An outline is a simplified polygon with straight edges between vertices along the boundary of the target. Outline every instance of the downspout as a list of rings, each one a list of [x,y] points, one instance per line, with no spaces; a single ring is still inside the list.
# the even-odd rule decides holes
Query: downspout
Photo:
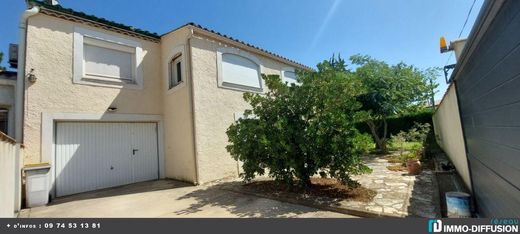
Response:
[[[17,79],[16,83],[15,108],[15,138],[18,143],[23,143],[23,126],[24,116],[23,118],[24,110],[23,112],[25,100],[24,96],[25,84],[25,79],[26,41],[27,24],[28,18],[38,13],[40,9],[36,6],[35,6],[23,12],[20,20],[19,29],[18,62]]]
[[[196,126],[195,109],[194,92],[193,71],[192,60],[193,62],[192,53],[191,40],[194,34],[194,30],[190,26],[190,33],[187,39],[188,53],[187,60],[189,63],[189,83],[190,89],[189,87],[190,95],[189,93],[190,103],[190,108],[192,115],[192,133],[193,141],[194,155],[195,177],[195,184],[198,185],[200,184],[199,172],[198,159],[198,151],[196,135]]]
[[[21,146],[23,142],[23,123],[24,119],[23,114],[24,105],[25,75],[25,58],[27,23],[28,18],[38,13],[39,11],[39,7],[33,6],[33,7],[23,12],[20,19],[19,30],[19,39],[17,65],[17,77],[15,91],[15,136],[17,151],[15,162],[16,173],[15,178],[15,186],[16,190],[15,195],[15,206],[14,208],[15,212],[19,212],[21,208],[21,176],[21,165],[23,164],[21,160]]]

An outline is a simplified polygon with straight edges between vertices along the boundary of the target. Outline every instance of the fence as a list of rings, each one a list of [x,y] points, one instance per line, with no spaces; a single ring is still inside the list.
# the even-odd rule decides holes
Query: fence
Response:
[[[434,129],[437,142],[451,160],[467,187],[471,189],[470,177],[468,167],[461,123],[459,112],[458,103],[455,88],[455,84],[451,84],[442,100],[433,116]]]
[[[21,196],[21,167],[22,149],[21,145],[16,143],[16,141],[0,131],[0,217],[14,217],[16,213],[20,209],[21,203],[20,194]]]

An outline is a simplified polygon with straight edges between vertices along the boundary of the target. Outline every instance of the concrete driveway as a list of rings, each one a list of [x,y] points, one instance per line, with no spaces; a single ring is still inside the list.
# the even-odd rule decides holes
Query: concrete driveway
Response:
[[[141,217],[145,218],[166,217],[243,217],[300,217],[317,218],[321,217],[350,218],[355,217],[344,214],[320,210],[300,205],[292,204],[229,191],[220,189],[216,186],[192,186],[185,183],[172,180],[161,180],[157,181],[146,182],[64,197],[53,200],[48,206],[22,210],[19,217],[41,218],[52,217],[72,218],[81,217]]]

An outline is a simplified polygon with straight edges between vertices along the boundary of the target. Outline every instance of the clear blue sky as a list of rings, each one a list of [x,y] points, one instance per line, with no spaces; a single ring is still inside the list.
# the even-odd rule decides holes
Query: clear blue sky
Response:
[[[313,67],[319,62],[330,57],[334,53],[340,53],[344,58],[357,53],[365,54],[393,64],[401,61],[423,68],[444,66],[449,55],[439,53],[439,36],[444,35],[448,40],[457,38],[468,13],[473,0],[360,0],[354,1],[342,0],[139,0],[59,0],[62,6],[161,34],[188,22],[194,22],[250,43]],[[1,23],[0,32],[0,50],[7,54],[9,43],[17,43],[19,16],[25,8],[25,0],[3,0],[0,10]],[[483,0],[477,0],[462,37],[467,36],[482,5]],[[446,87],[442,74],[437,80],[441,85],[435,99],[441,98]],[[1,65],[7,66],[5,58]],[[454,62],[453,56],[450,63]]]

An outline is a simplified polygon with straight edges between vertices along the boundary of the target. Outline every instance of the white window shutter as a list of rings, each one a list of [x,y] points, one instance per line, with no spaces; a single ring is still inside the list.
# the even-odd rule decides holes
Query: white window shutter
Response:
[[[261,79],[259,69],[260,69],[259,65],[247,58],[238,55],[226,53],[222,55],[222,70],[223,82],[227,83],[256,88],[261,88]]]
[[[84,48],[84,71],[86,76],[93,76],[126,80],[134,80],[133,68],[133,64],[132,60],[134,55],[130,53],[122,51],[100,47],[93,45],[85,44],[83,48]]]

